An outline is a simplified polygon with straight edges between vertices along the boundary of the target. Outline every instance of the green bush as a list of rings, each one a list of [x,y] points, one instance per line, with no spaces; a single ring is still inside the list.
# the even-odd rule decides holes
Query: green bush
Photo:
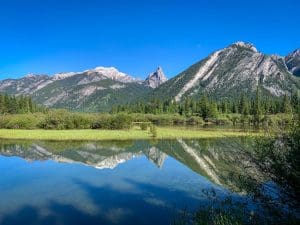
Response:
[[[121,113],[123,114],[118,114],[112,117],[111,121],[110,122],[110,129],[130,129],[132,127],[133,119],[131,116],[132,115],[125,114]]]
[[[139,123],[139,125],[142,131],[143,130],[147,130],[149,125],[147,122],[143,122]]]
[[[191,116],[190,117],[186,119],[186,124],[189,125],[199,125],[204,124],[204,122],[202,118],[201,117]]]
[[[95,120],[92,122],[91,127],[93,129],[110,129],[110,127],[112,115],[106,114],[101,114],[97,115]]]
[[[73,129],[87,129],[91,128],[91,125],[95,119],[95,117],[89,114],[84,114],[76,113],[71,116],[71,122]]]
[[[157,129],[155,125],[151,124],[150,129],[150,133],[151,133],[153,138],[156,138],[157,136]]]
[[[15,115],[9,115],[1,116],[0,123],[0,128],[11,129],[36,129],[42,118],[43,114],[17,114]]]
[[[131,115],[125,114],[121,113],[123,114],[109,115],[105,115],[97,117],[96,121],[93,122],[91,126],[92,129],[110,129],[114,130],[121,129],[129,129],[132,127],[133,119]]]
[[[46,129],[60,129],[58,130],[67,129],[72,129],[73,127],[72,123],[71,122],[71,115],[68,111],[64,110],[57,110],[53,111],[48,112],[45,117],[39,124],[39,128]]]

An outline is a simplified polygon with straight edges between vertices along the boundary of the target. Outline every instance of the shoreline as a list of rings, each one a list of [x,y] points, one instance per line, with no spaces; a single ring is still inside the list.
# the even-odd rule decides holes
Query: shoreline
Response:
[[[261,132],[255,132],[236,130],[237,131],[229,130],[213,130],[173,128],[165,127],[157,127],[157,137],[153,138],[149,131],[134,128],[127,130],[99,130],[93,129],[71,130],[32,130],[10,129],[0,129],[0,139],[11,140],[39,140],[62,141],[90,141],[113,140],[121,140],[162,139],[173,139],[182,138],[186,139],[209,138],[235,137],[254,136],[261,135]]]

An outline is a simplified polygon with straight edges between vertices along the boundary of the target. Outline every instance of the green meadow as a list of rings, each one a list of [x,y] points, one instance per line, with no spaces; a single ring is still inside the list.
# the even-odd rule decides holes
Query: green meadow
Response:
[[[129,140],[146,139],[150,139],[154,138],[152,133],[148,130],[143,130],[138,127],[132,127],[134,128],[123,130],[96,130],[92,129],[72,130],[43,130],[39,129],[35,130],[9,129],[0,129],[0,139],[32,140]],[[258,135],[259,133],[255,132],[255,133],[238,130],[224,130],[220,129],[212,130],[206,130],[193,128],[173,127],[157,127],[157,134],[155,138],[160,139],[170,139],[183,138],[187,139],[198,138],[207,138],[230,137],[237,137],[249,135]]]

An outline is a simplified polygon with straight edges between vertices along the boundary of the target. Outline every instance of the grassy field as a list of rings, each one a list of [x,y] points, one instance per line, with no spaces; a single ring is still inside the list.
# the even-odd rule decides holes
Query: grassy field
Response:
[[[153,138],[149,131],[144,131],[138,128],[133,128],[129,130],[93,130],[89,129],[81,130],[29,130],[7,129],[0,129],[0,139],[6,139],[29,140],[124,140],[147,139],[151,139]],[[175,127],[157,127],[157,139],[193,138],[205,138],[228,137],[236,137],[250,135],[257,135],[257,133],[251,133],[242,131],[234,130],[209,130],[191,129]]]

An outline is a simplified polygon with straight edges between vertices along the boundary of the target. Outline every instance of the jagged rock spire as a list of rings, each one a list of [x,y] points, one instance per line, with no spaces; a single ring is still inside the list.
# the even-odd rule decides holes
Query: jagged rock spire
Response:
[[[167,79],[161,67],[159,66],[153,73],[149,74],[145,81],[144,80],[145,85],[150,87],[154,89],[155,88],[156,88],[163,83],[167,81]]]

